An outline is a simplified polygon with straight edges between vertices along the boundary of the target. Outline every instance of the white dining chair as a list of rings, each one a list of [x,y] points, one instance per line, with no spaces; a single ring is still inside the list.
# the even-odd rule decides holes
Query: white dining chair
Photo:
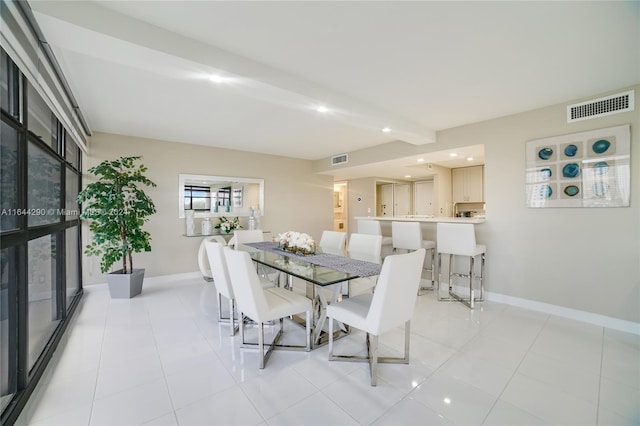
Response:
[[[234,229],[235,246],[237,249],[237,245],[242,244],[249,243],[260,242],[264,241],[264,232],[261,230],[240,230],[236,229],[235,231]]]
[[[413,252],[387,256],[384,260],[375,293],[363,294],[331,304],[327,307],[326,313],[329,320],[329,360],[368,362],[370,366],[371,385],[376,387],[378,363],[409,363],[410,343],[410,323],[415,307],[425,254],[425,249],[420,249]],[[363,330],[366,334],[367,356],[343,355],[334,355],[334,321]],[[404,324],[405,331],[404,357],[381,357],[378,353],[378,336]]]
[[[212,271],[213,280],[218,296],[218,308],[219,314],[218,318],[220,322],[229,321],[231,330],[230,334],[234,335],[238,329],[235,325],[235,316],[236,316],[234,299],[235,299],[229,276],[226,260],[223,253],[224,245],[216,241],[205,241],[206,252]],[[229,318],[224,318],[222,314],[222,295],[228,300],[229,312]]]
[[[320,241],[318,245],[325,252],[335,254],[343,254],[345,248],[346,242],[346,232],[330,231],[326,230],[322,233]]]
[[[226,245],[226,241],[220,236],[217,235],[213,236],[205,237],[202,241],[199,247],[198,254],[198,264],[199,268],[204,280],[208,282],[212,282],[213,278],[211,270],[205,247],[205,243],[209,241],[215,241],[223,245]]]
[[[381,246],[382,236],[376,235],[354,233],[350,235],[347,251],[350,258],[376,263],[381,263]],[[347,293],[348,297],[352,297],[356,295],[371,291],[376,286],[377,276],[366,277],[349,280],[348,284]]]
[[[311,346],[312,301],[306,297],[279,287],[264,289],[260,284],[260,280],[253,266],[249,253],[242,251],[235,251],[227,248],[224,252],[229,269],[229,273],[239,312],[240,334],[244,345],[244,316],[248,317],[257,323],[258,329],[258,340],[257,347],[260,353],[259,368],[263,369],[272,352],[275,348],[298,349],[304,349],[310,352]],[[297,345],[277,346],[283,334],[284,317],[305,313],[306,317],[306,345]],[[280,328],[266,352],[264,348],[264,322],[279,320]]]
[[[421,224],[418,222],[408,222],[392,221],[392,232],[393,248],[394,252],[401,250],[413,251],[422,248],[430,251],[430,266],[426,270],[431,274],[431,287],[421,287],[420,290],[431,290],[435,289],[435,262],[436,242],[431,240],[424,240],[422,236]]]
[[[236,229],[234,232],[233,243],[233,248],[237,249],[240,244],[260,242],[264,242],[264,232],[261,230],[240,230]],[[280,276],[279,272],[273,272],[273,270],[263,265],[257,264],[256,267],[260,271],[262,278],[267,278],[276,283],[278,282]]]

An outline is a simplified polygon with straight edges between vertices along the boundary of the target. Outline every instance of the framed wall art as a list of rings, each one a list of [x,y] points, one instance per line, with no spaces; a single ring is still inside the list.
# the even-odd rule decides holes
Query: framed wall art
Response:
[[[526,145],[526,194],[528,207],[533,208],[560,207],[622,207],[629,206],[630,192],[630,124],[583,132],[528,141]]]

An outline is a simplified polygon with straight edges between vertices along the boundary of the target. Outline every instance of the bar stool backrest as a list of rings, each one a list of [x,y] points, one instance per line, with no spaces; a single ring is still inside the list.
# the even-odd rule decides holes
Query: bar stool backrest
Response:
[[[394,222],[392,224],[392,239],[394,248],[410,250],[417,250],[422,248],[422,236],[421,227],[419,222]]]
[[[382,235],[381,226],[379,221],[375,220],[358,220],[357,225],[357,233],[362,234],[378,235]]]
[[[447,223],[437,223],[437,242],[438,252],[457,255],[472,256],[476,255],[476,248],[475,229],[473,224]]]

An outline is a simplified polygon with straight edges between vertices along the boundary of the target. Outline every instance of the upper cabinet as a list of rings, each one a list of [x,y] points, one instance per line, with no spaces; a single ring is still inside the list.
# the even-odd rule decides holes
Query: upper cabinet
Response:
[[[451,170],[452,176],[452,198],[454,203],[465,202],[484,202],[483,181],[483,170],[484,166],[471,166],[473,167],[456,168]]]

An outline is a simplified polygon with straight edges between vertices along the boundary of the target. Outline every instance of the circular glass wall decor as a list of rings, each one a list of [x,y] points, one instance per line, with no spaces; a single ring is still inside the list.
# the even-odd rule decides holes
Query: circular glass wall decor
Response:
[[[569,178],[574,178],[578,176],[580,172],[580,168],[578,164],[576,163],[568,163],[563,167],[562,172],[564,177]]]

